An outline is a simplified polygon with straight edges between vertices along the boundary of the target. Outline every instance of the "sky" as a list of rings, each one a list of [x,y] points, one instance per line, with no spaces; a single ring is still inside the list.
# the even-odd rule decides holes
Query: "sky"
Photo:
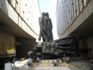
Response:
[[[56,18],[56,6],[57,0],[39,0],[39,4],[41,13],[44,12],[49,12],[49,15],[52,21],[53,27],[53,34],[54,40],[57,39],[58,39],[57,31]]]

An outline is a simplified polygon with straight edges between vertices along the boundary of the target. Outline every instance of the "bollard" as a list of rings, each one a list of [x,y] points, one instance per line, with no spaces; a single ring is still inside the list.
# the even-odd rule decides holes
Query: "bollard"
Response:
[[[4,70],[12,70],[12,63],[8,62],[9,63],[5,63],[5,65]]]

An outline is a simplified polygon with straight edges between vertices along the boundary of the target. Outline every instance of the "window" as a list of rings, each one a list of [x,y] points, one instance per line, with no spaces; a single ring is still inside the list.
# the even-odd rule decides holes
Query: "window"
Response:
[[[88,5],[87,4],[87,0],[84,0],[84,6]]]
[[[16,0],[15,4],[16,2],[15,7],[16,11],[19,12],[18,3],[18,1]]]

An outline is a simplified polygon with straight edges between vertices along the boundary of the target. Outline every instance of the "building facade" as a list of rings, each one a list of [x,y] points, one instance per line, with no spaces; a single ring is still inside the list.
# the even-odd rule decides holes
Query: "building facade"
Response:
[[[86,51],[88,52],[83,52],[86,54],[87,53],[90,58],[93,57],[93,56],[90,55],[93,53],[93,43],[92,45],[93,41],[92,42],[93,38],[93,19],[92,21],[93,17],[93,0],[57,0],[56,14],[57,18],[57,28],[59,37],[61,38],[69,36],[77,36],[80,38],[79,45],[79,46],[81,49],[82,50],[88,49]]]
[[[35,43],[37,37],[38,37],[39,32],[38,17],[40,14],[39,9],[38,0],[0,0],[0,57],[15,56],[19,57],[18,58],[22,57],[27,56],[27,52],[32,49],[35,45],[36,41]]]

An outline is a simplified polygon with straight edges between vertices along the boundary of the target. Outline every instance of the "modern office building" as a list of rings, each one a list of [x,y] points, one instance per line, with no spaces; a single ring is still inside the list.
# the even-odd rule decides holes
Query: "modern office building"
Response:
[[[93,46],[92,48],[93,44],[93,23],[92,25],[93,21],[93,0],[57,0],[56,14],[57,18],[57,29],[59,37],[62,38],[69,36],[78,36],[80,40],[79,41],[79,48],[81,48],[82,52],[86,54],[87,53],[89,57],[89,58],[93,57]]]
[[[36,41],[36,39],[38,36],[39,30],[38,32],[39,28],[38,21],[38,17],[40,14],[39,9],[38,0],[0,0],[0,58],[4,57],[17,56],[18,58],[27,56],[27,52],[31,50],[35,45]]]

